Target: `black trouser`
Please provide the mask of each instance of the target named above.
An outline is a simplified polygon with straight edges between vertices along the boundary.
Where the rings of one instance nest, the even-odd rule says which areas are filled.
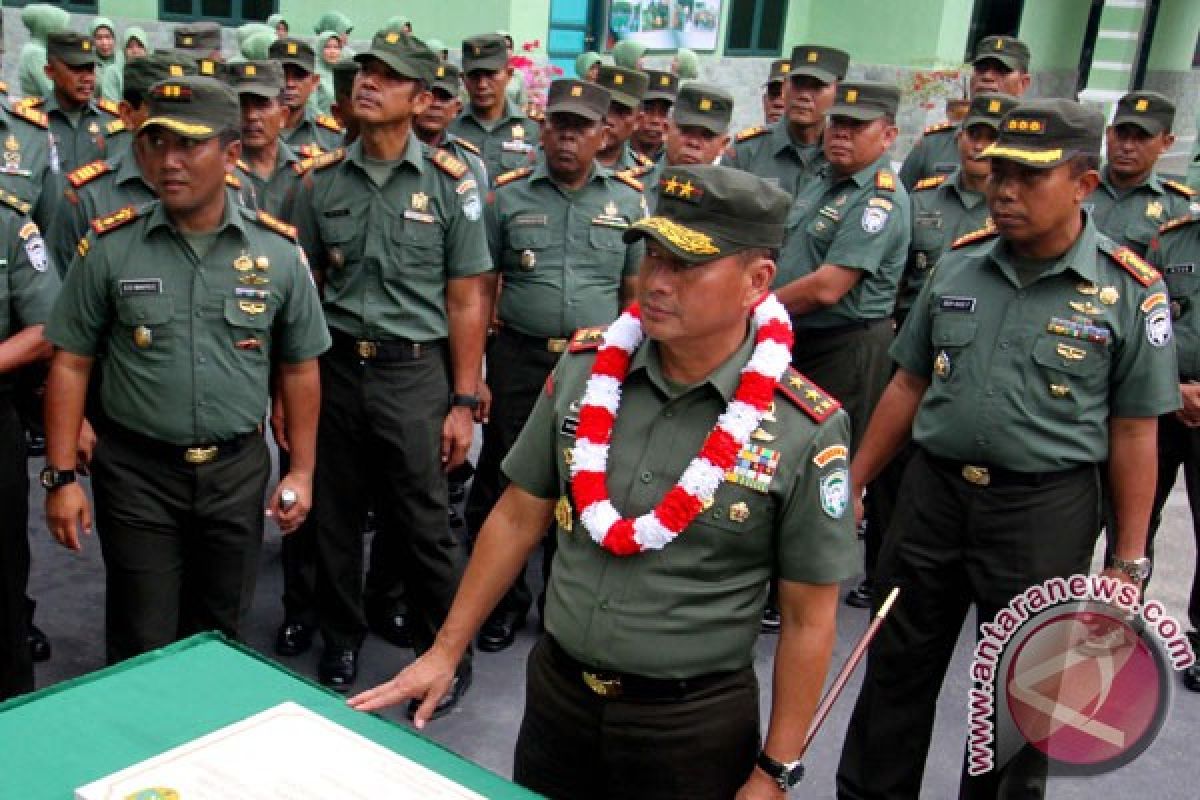
[[[237,639],[253,597],[264,527],[263,505],[271,461],[264,439],[256,433],[239,438],[237,445],[208,464],[188,465],[179,449],[118,430],[111,423],[95,449],[91,470],[98,533],[106,566],[106,630],[108,662],[114,663],[200,631],[217,630]]]
[[[556,652],[558,645],[545,634],[532,650],[527,661],[526,702],[514,759],[514,782],[555,800],[730,800],[750,775],[759,747],[759,689],[751,667],[728,674],[700,689],[677,697],[609,699],[596,695],[583,681],[579,672],[562,663]]]
[[[1100,489],[1094,466],[1041,476],[1025,485],[978,486],[965,481],[960,470],[916,448],[902,483],[900,499],[877,564],[877,604],[893,585],[902,588],[899,598],[869,649],[864,681],[849,724],[838,773],[838,796],[844,800],[908,800],[918,798],[940,689],[968,610],[974,603],[978,621],[988,621],[1017,594],[1050,578],[1088,571],[1100,518]],[[984,799],[1042,797],[1047,762],[1027,747],[1013,763],[978,778],[964,778],[960,797]]]
[[[501,463],[516,441],[559,358],[559,354],[550,351],[543,340],[502,330],[489,344],[487,351],[487,381],[492,394],[492,405],[489,423],[484,426],[482,447],[466,509],[466,520],[472,539],[477,536],[484,522],[508,483],[501,470]],[[512,586],[497,606],[496,611],[526,615],[532,603],[532,592],[526,580],[526,570],[522,569]],[[549,584],[556,537],[551,535],[542,538],[544,584]]]
[[[1162,510],[1173,488],[1179,468],[1183,468],[1196,547],[1196,565],[1194,569],[1188,609],[1189,622],[1193,630],[1200,630],[1200,429],[1184,426],[1172,413],[1159,417],[1158,434],[1158,477],[1146,548],[1147,557],[1153,558],[1155,537],[1161,523]]]
[[[428,649],[445,618],[465,567],[465,548],[448,533],[447,484],[440,458],[441,433],[449,405],[449,379],[444,349],[440,344],[414,346],[407,358],[396,355],[363,360],[337,336],[333,348],[320,358],[322,399],[319,431],[314,506],[316,525],[318,623],[327,647],[359,649],[367,631],[363,607],[363,526],[369,506],[376,510],[377,536],[393,537],[399,575],[404,583],[409,609],[409,632],[418,655]]]
[[[13,404],[11,392],[4,388],[0,393],[0,510],[0,700],[30,691],[34,688],[33,668],[27,641],[29,614],[25,595],[30,569],[30,552],[27,529],[29,491],[24,428]]]

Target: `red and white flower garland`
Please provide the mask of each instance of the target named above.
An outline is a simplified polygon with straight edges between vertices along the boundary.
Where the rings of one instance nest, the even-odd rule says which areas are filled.
[[[793,334],[787,311],[772,293],[767,295],[756,305],[753,314],[756,325],[754,350],[743,371],[732,401],[718,419],[699,452],[654,510],[635,519],[623,518],[610,501],[606,485],[609,446],[620,403],[622,387],[632,355],[644,337],[638,305],[634,304],[607,329],[582,399],[571,463],[571,490],[581,520],[593,540],[615,555],[624,556],[662,548],[675,539],[712,500],[715,492],[770,406],[777,384],[790,365]]]

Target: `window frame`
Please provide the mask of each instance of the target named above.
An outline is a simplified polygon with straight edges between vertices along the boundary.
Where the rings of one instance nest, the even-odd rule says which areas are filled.
[[[784,38],[781,33],[779,46],[774,48],[767,48],[759,46],[759,42],[763,29],[763,22],[762,17],[767,0],[744,0],[754,3],[754,9],[751,32],[752,40],[751,46],[747,48],[733,48],[730,43],[731,29],[730,21],[735,11],[734,7],[738,0],[727,0],[725,26],[725,36],[723,54],[727,56],[746,57],[781,57],[784,46]],[[781,12],[779,23],[780,28],[785,27],[788,18],[789,4],[788,0],[781,0]]]
[[[60,0],[55,4],[69,12],[74,13],[99,15],[99,0]],[[22,8],[28,5],[45,1],[43,0],[4,0],[3,4],[4,8]]]
[[[248,18],[244,16],[243,6],[244,0],[230,0],[231,4],[232,15],[227,17],[202,14],[201,9],[202,0],[187,0],[191,6],[191,11],[187,13],[174,12],[166,10],[165,6],[166,0],[158,0],[158,18],[163,21],[178,22],[192,22],[200,20],[208,20],[215,21],[225,26],[235,26],[252,22],[265,22],[265,19]],[[278,12],[279,0],[270,0],[271,7],[268,15]]]

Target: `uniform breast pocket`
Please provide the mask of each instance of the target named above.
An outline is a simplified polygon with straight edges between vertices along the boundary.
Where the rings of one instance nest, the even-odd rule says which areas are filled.
[[[811,239],[818,254],[824,255],[828,250],[836,234],[838,223],[823,214],[818,213],[815,219],[811,220],[804,228],[804,234]]]
[[[914,255],[912,262],[915,268],[920,271],[925,271],[933,267],[942,252],[944,245],[944,230],[940,225],[941,220],[937,219],[937,225],[930,224],[923,224],[921,219],[913,226],[911,249]]]
[[[169,357],[172,339],[171,322],[174,311],[173,297],[162,293],[121,297],[116,302],[117,318],[121,331],[121,337],[130,349],[140,353],[147,357],[164,359]]]
[[[359,223],[350,214],[334,217],[321,217],[317,223],[324,248],[323,258],[327,268],[327,279],[336,282],[346,270],[356,265],[362,258],[364,243],[363,232]]]
[[[269,299],[258,300],[230,297],[225,300],[223,317],[230,337],[229,348],[247,358],[257,361],[264,360],[269,356],[269,329],[275,312]]]
[[[424,269],[435,267],[440,275],[444,259],[444,229],[434,216],[427,220],[405,219],[393,228],[393,241],[401,250],[403,262],[406,267],[418,267]]]
[[[510,272],[533,272],[540,266],[545,266],[545,261],[549,255],[551,240],[549,232],[545,226],[516,226],[508,232],[508,245],[503,255],[503,267]]]
[[[511,170],[524,166],[530,162],[530,151],[523,146],[516,144],[506,144],[502,149],[499,158],[500,165],[507,170]]]
[[[1032,358],[1037,367],[1037,374],[1029,389],[1034,400],[1058,419],[1077,419],[1089,400],[1106,399],[1108,394],[1109,354],[1102,346],[1089,342],[1043,333],[1035,341]]]
[[[591,224],[589,234],[589,241],[592,247],[600,250],[612,252],[625,250],[626,245],[622,239],[625,229],[601,224]]]
[[[974,319],[955,313],[942,313],[934,316],[931,335],[934,352],[933,376],[935,381],[947,384],[956,384],[962,379],[963,371],[959,368],[961,360],[976,338],[979,323]]]
[[[1185,319],[1189,313],[1193,313],[1193,308],[1200,293],[1200,274],[1196,274],[1194,265],[1186,264],[1182,265],[1168,265],[1165,271],[1164,278],[1170,298],[1172,315],[1173,319]]]

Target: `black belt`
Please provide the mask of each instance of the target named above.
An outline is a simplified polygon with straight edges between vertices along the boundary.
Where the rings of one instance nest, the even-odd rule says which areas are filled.
[[[563,675],[581,682],[596,695],[608,699],[630,698],[650,700],[680,699],[709,687],[731,676],[734,672],[716,672],[684,679],[660,679],[596,668],[583,664],[567,653],[551,635],[546,634],[544,638],[548,646],[552,661]]]
[[[890,317],[876,319],[860,320],[842,325],[829,327],[813,328],[795,327],[795,335],[797,339],[808,338],[825,338],[872,329],[880,325],[893,322]]]
[[[952,474],[973,485],[992,488],[1015,487],[1035,487],[1056,481],[1077,472],[1092,469],[1094,465],[1084,465],[1064,470],[1044,472],[1020,472],[985,464],[970,463],[941,458],[924,451],[925,456],[931,465],[943,473]]]
[[[415,342],[404,339],[393,339],[379,340],[359,339],[343,332],[331,329],[332,350],[365,361],[371,361],[383,363],[393,363],[415,361],[427,355],[441,350],[441,340],[436,340],[429,342]]]
[[[499,328],[497,335],[509,338],[520,345],[532,348],[541,351],[545,351],[558,354],[565,352],[570,342],[570,337],[545,337],[528,335],[515,330],[507,325]]]
[[[104,426],[103,433],[106,438],[110,437],[146,453],[166,461],[197,466],[216,462],[240,452],[248,444],[256,439],[261,440],[262,436],[261,431],[255,430],[227,439],[209,443],[188,446],[169,443],[128,429],[109,420]]]

